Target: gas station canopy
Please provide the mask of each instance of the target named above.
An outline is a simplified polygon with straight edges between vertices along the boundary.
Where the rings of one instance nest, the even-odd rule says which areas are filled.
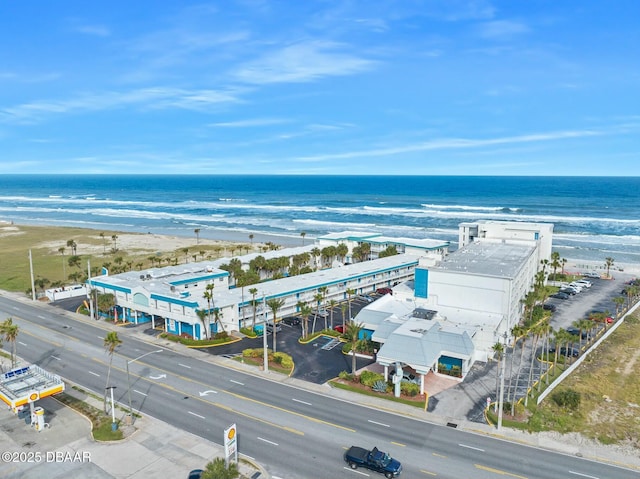
[[[60,377],[54,374],[48,372],[36,365],[30,365],[25,367],[17,368],[5,373],[0,376],[0,399],[10,407],[15,408],[30,403],[32,403],[40,399],[63,391],[65,387],[64,383]]]

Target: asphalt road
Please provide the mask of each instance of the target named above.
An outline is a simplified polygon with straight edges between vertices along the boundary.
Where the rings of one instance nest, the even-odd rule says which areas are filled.
[[[354,401],[343,401],[327,396],[200,360],[196,355],[184,354],[137,340],[123,329],[120,335],[124,341],[114,356],[110,384],[115,385],[117,400],[124,405],[128,405],[126,364],[130,360],[131,400],[134,408],[183,429],[220,443],[224,428],[233,423],[237,423],[240,450],[263,464],[274,477],[355,477],[362,474],[377,475],[348,469],[342,459],[343,450],[351,445],[376,445],[402,461],[406,478],[433,475],[443,478],[501,478],[505,477],[544,478],[576,476],[596,478],[638,478],[637,473],[604,464],[511,443],[361,406]],[[89,389],[100,393],[104,390],[109,360],[102,343],[109,327],[104,324],[71,319],[68,314],[45,306],[19,302],[1,296],[0,309],[3,315],[12,316],[20,328],[18,351],[22,357]]]

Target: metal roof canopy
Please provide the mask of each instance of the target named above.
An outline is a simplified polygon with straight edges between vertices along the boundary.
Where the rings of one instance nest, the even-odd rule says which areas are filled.
[[[13,408],[37,401],[38,399],[52,395],[63,391],[65,387],[64,383],[60,377],[54,374],[48,372],[36,365],[30,365],[28,366],[14,369],[0,376],[0,399]]]

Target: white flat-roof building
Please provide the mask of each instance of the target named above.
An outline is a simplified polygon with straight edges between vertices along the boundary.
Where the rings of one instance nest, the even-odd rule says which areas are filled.
[[[376,359],[385,368],[397,362],[409,366],[422,375],[429,371],[449,372],[454,368],[462,379],[475,361],[486,361],[493,353],[493,346],[510,334],[511,328],[520,321],[523,310],[522,300],[532,288],[536,274],[542,266],[541,260],[550,259],[552,224],[518,224],[512,228],[505,221],[495,225],[489,237],[475,236],[471,242],[464,242],[461,248],[445,257],[436,265],[421,264],[416,268],[414,280],[393,288],[393,295],[388,295],[363,309],[355,319],[363,324],[373,340],[383,343]],[[471,223],[460,224],[461,236],[467,238]],[[540,250],[542,244],[548,255]]]

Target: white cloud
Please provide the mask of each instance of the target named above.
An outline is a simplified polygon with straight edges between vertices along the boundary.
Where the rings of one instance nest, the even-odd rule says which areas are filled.
[[[220,122],[210,124],[207,126],[214,127],[239,128],[261,126],[267,126],[286,123],[288,122],[288,120],[276,118],[256,118],[254,119],[250,119],[234,121],[226,122]]]
[[[145,109],[161,109],[172,108],[192,110],[208,110],[214,105],[239,101],[233,92],[229,92],[210,90],[189,90],[173,88],[157,87],[122,92],[105,92],[85,94],[69,99],[62,100],[40,101],[26,103],[12,107],[0,109],[0,119],[7,121],[27,123],[38,121],[48,115],[108,110],[137,105]]]
[[[486,22],[480,25],[480,35],[485,38],[496,39],[504,38],[530,32],[529,27],[525,24],[513,21],[503,20],[498,20],[496,21]]]
[[[463,149],[472,148],[483,148],[488,146],[561,140],[573,138],[591,137],[605,134],[605,132],[590,130],[573,131],[569,130],[546,133],[487,139],[463,139],[459,138],[441,139],[399,146],[331,154],[297,157],[299,161],[314,162],[329,160],[335,160],[365,157],[376,157],[423,151]]]
[[[75,32],[76,31],[80,33],[94,36],[105,37],[110,36],[111,32],[107,27],[99,25],[83,25],[75,28]]]
[[[376,62],[337,51],[339,45],[335,43],[314,41],[291,45],[266,55],[260,59],[246,64],[238,69],[234,76],[240,81],[252,84],[285,83],[293,83],[310,82],[323,77],[349,75],[362,72],[371,69]]]

